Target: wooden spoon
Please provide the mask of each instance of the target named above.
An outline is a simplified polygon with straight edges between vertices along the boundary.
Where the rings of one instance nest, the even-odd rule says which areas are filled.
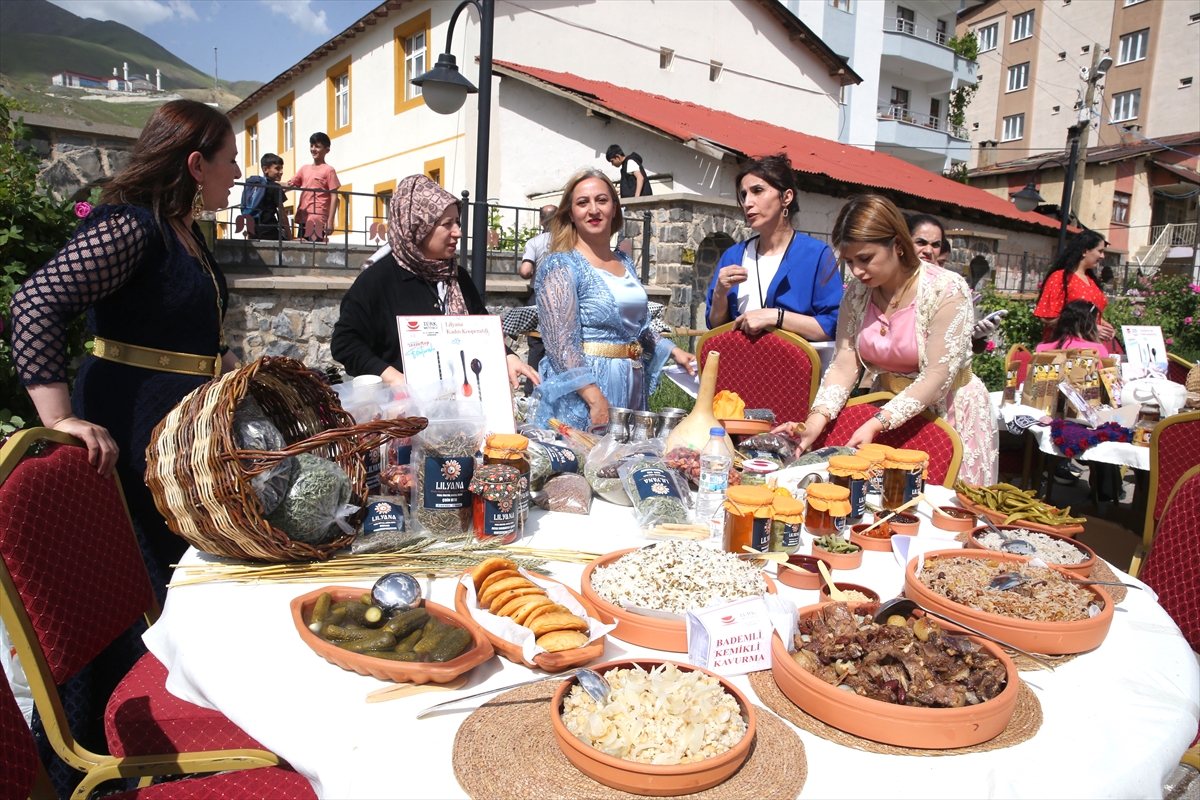
[[[468,676],[465,674],[445,684],[428,683],[424,684],[403,683],[378,689],[366,695],[366,703],[372,703],[384,702],[427,692],[458,690],[467,684]]]
[[[888,516],[878,519],[867,528],[857,534],[861,536],[864,535],[892,517],[920,502],[925,497],[922,492],[901,506],[892,511]]]
[[[824,579],[830,588],[830,595],[832,600],[839,602],[848,600],[846,594],[835,585],[828,569],[823,561],[818,560],[818,567]]]
[[[755,559],[762,559],[785,565],[792,569],[803,572],[804,571],[788,563],[788,554],[784,553],[758,551],[748,546],[743,546],[743,550],[754,555]],[[747,557],[739,555],[741,559]]]

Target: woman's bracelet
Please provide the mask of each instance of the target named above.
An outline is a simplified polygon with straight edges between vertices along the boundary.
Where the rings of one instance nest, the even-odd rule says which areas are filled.
[[[780,329],[783,328],[785,312],[783,308],[778,308],[778,318],[776,327]]]
[[[811,418],[814,415],[824,416],[828,421],[832,421],[832,416],[830,412],[826,410],[818,408],[812,408],[807,416]]]

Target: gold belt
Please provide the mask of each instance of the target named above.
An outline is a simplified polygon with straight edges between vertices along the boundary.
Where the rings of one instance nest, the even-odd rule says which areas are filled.
[[[641,344],[636,342],[625,344],[615,344],[591,342],[583,342],[582,347],[584,353],[590,355],[611,358],[627,358],[635,361],[640,360],[643,353],[643,348]]]
[[[877,379],[880,388],[897,395],[915,381],[913,379],[891,373],[884,372],[878,374]],[[951,391],[959,390],[968,384],[974,376],[972,366],[968,363],[957,375],[951,387]]]
[[[97,336],[94,341],[93,356],[115,362],[159,371],[200,376],[211,378],[219,377],[221,369],[221,356],[203,356],[132,345],[105,339]]]

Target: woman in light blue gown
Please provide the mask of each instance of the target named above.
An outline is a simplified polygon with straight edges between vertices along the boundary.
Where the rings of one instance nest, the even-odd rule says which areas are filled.
[[[610,406],[644,410],[669,358],[695,374],[695,357],[651,330],[646,294],[626,253],[612,251],[608,241],[624,224],[619,200],[607,178],[597,170],[584,170],[569,179],[552,223],[551,252],[538,269],[535,285],[541,333],[547,354],[540,364],[541,386],[535,422],[544,427],[552,416],[580,430],[607,423]]]

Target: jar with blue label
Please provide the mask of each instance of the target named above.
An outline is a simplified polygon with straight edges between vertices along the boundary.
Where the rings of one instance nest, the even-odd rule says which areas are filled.
[[[506,545],[517,541],[523,533],[524,519],[520,512],[520,499],[522,475],[515,467],[502,464],[491,464],[478,467],[475,471],[470,484],[470,490],[474,496],[473,517],[475,540],[493,545]]]
[[[899,449],[893,449],[883,462],[884,474],[882,505],[886,510],[895,510],[909,502],[924,490],[924,481],[928,466],[928,455],[923,451]]]
[[[780,494],[783,490],[777,490],[773,503],[773,516],[770,552],[797,553],[801,543],[801,533],[804,519],[805,505],[788,494]]]
[[[834,456],[829,459],[828,470],[831,483],[847,488],[850,493],[850,501],[851,509],[847,519],[848,524],[858,524],[866,512],[866,497],[869,484],[871,463],[868,459],[855,456]]]

